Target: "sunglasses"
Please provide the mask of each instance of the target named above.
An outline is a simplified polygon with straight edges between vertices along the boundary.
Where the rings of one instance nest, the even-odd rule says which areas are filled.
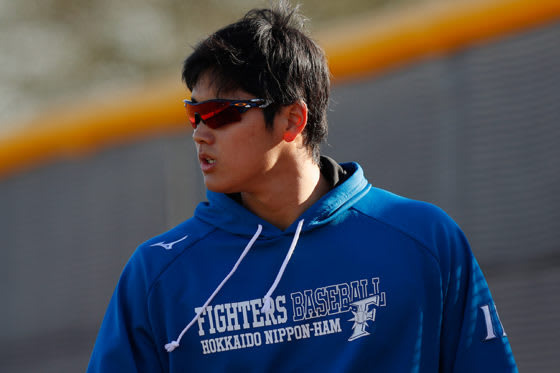
[[[190,122],[195,130],[201,120],[210,128],[215,129],[228,124],[237,122],[241,120],[241,114],[252,108],[265,108],[271,103],[267,100],[255,98],[248,100],[238,100],[216,99],[200,102],[195,102],[187,100],[183,100],[187,115]]]

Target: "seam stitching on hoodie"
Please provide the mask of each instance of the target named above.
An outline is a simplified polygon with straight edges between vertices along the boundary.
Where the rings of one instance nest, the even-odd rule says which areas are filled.
[[[429,253],[429,254],[435,261],[437,263],[440,274],[441,274],[441,265],[439,259],[431,248],[419,239],[414,236],[413,235],[394,225],[379,219],[368,214],[354,207],[350,208],[354,210],[360,214],[365,216],[396,231],[404,235],[414,241],[419,245],[426,251]]]

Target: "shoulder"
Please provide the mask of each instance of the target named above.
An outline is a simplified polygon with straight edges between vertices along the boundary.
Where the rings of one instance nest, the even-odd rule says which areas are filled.
[[[369,192],[353,207],[358,211],[381,223],[410,237],[428,250],[440,261],[443,257],[447,257],[456,249],[470,251],[463,233],[459,227],[451,217],[439,207],[432,204],[403,197],[379,188],[372,187]]]
[[[166,269],[171,264],[186,251],[202,239],[212,232],[216,228],[194,217],[171,229],[146,241],[138,246],[134,252],[126,265],[122,276],[132,276],[143,282],[149,291],[149,288]]]

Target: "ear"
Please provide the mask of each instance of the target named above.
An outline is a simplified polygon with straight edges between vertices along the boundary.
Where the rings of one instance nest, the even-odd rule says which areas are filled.
[[[290,142],[294,141],[299,134],[303,131],[307,123],[308,108],[306,104],[302,99],[288,106],[286,111],[287,119],[286,126],[284,129],[283,138],[286,142]]]

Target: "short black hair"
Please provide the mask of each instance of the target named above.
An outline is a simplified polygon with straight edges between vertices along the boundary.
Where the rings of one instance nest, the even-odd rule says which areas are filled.
[[[191,91],[203,73],[210,72],[219,93],[240,89],[257,97],[272,101],[271,105],[264,109],[265,120],[267,128],[272,128],[274,116],[281,107],[302,100],[308,105],[308,122],[303,133],[305,145],[311,153],[314,161],[318,163],[321,142],[325,140],[327,133],[327,113],[330,90],[330,74],[324,52],[306,33],[304,24],[306,19],[298,13],[299,7],[293,7],[286,1],[279,0],[272,9],[253,9],[238,21],[219,30],[198,44],[191,55],[184,62],[182,73],[183,80]]]

